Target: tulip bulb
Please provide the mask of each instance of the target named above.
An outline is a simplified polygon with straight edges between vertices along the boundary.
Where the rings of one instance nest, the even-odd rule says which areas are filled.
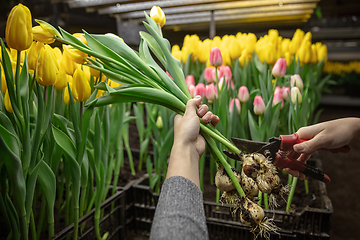
[[[235,187],[233,183],[223,166],[220,166],[215,176],[215,184],[218,189],[222,191],[230,191],[235,189]],[[241,180],[241,177],[239,171],[234,168],[232,168],[232,170],[238,182],[242,181]]]

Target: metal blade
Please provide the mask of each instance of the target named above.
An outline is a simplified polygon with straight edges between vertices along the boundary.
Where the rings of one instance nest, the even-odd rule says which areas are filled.
[[[258,152],[260,149],[269,144],[268,142],[261,142],[244,139],[236,138],[231,138],[231,139],[237,148],[248,153]]]
[[[223,150],[223,153],[230,158],[231,158],[238,161],[242,161],[241,157],[238,155],[234,153],[230,152],[226,150]],[[241,154],[242,156],[242,153]]]

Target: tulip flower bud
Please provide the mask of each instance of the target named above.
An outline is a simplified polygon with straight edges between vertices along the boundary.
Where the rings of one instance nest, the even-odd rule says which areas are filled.
[[[210,53],[210,57],[209,62],[210,60],[210,65],[214,67],[220,67],[222,65],[223,61],[220,49],[217,47],[213,47],[215,48],[211,48]]]
[[[265,111],[265,104],[261,96],[255,96],[253,104],[254,106],[254,113],[257,115],[262,115]]]
[[[292,87],[291,90],[291,100],[294,105],[296,104],[296,102],[299,104],[303,103],[302,102],[302,96],[298,87]]]
[[[283,99],[287,101],[289,99],[290,93],[290,88],[288,87],[283,86],[282,89],[282,95]]]
[[[241,108],[240,100],[237,98],[233,98],[230,103],[229,109],[229,113],[233,113],[232,112],[234,108],[234,103],[237,110],[237,113],[240,114]]]
[[[295,74],[291,76],[291,80],[290,81],[291,87],[295,87],[294,86],[298,87],[300,91],[303,89],[303,82],[299,74]]]
[[[76,49],[69,45],[67,46],[63,45],[64,50],[66,48],[67,53],[66,53],[68,57],[69,58],[74,62],[79,64],[83,64],[84,63],[84,59],[86,59],[87,55],[86,53],[81,52],[81,51]],[[67,74],[69,74],[68,72],[67,70]]]
[[[327,46],[325,45],[320,44],[318,48],[317,46],[317,58],[319,62],[323,60],[327,61],[325,60],[327,60],[327,55],[328,49],[327,51]]]
[[[55,55],[52,49],[49,45],[45,45],[45,47],[41,49],[39,55],[38,60],[36,66],[36,78],[38,83],[43,86],[48,86],[54,84],[56,79],[56,75],[58,71],[59,67],[55,57]]]
[[[166,71],[166,73],[173,81],[173,78],[172,77],[168,71]]]
[[[72,48],[68,45],[63,45],[63,57],[61,63],[61,68],[64,68],[67,74],[71,76],[73,76],[74,73],[77,67],[75,62],[73,61],[71,57],[70,58],[71,53],[69,49],[70,48]]]
[[[179,46],[178,45],[174,45],[172,48],[171,52],[172,56],[176,58],[177,59],[179,60],[177,61],[181,61],[181,58],[182,54]]]
[[[218,98],[218,94],[217,89],[214,83],[208,85],[206,85],[205,92],[205,96],[209,103],[213,103],[215,99],[215,97]]]
[[[200,83],[195,86],[196,90],[196,95],[199,95],[203,97],[205,96],[205,89],[206,89],[204,84],[202,83]]]
[[[86,79],[85,73],[80,69],[76,69],[73,78],[74,85],[73,88],[75,92],[76,90],[76,97],[74,93],[74,99],[80,102],[86,101],[90,96],[91,92],[91,88],[89,84],[88,79]]]
[[[65,71],[65,69],[61,68],[60,67],[58,74],[56,75],[56,79],[54,85],[55,89],[59,90],[64,89],[67,85],[67,75]]]
[[[220,66],[219,70],[218,71],[218,79],[220,79],[224,76],[226,80],[227,83],[227,81],[232,79],[232,74],[231,70],[229,66],[222,66],[224,65]]]
[[[50,44],[54,42],[55,40],[55,39],[51,33],[49,32],[44,31],[42,27],[40,26],[36,26],[32,28],[32,32],[34,40],[37,41],[47,44]]]
[[[281,103],[281,108],[283,107],[284,103],[282,95],[282,91],[280,87],[277,86],[275,89],[274,94],[272,105],[273,106],[277,105],[280,101]]]
[[[204,41],[200,43],[200,45],[198,55],[198,59],[201,63],[205,63],[207,62],[209,58],[210,52],[212,41],[209,39],[205,39]]]
[[[235,36],[231,41],[229,47],[232,50],[228,53],[230,54],[230,58],[235,61],[236,59],[240,57],[242,50],[240,45],[235,38]]]
[[[9,48],[12,48],[21,51],[28,49],[31,45],[33,40],[32,29],[32,19],[30,10],[25,6],[21,4],[16,5],[18,6],[13,7],[11,11],[7,20],[5,36],[6,38],[6,42]]]
[[[274,77],[279,78],[284,76],[286,72],[286,59],[282,58],[279,58],[276,62],[272,70],[272,73]]]
[[[243,50],[240,57],[239,58],[239,63],[242,68],[244,67],[245,63],[248,64],[252,57],[252,53],[250,53],[246,50],[248,49],[243,49]]]
[[[239,89],[238,94],[238,98],[240,101],[241,102],[247,102],[249,99],[249,92],[247,87],[245,86],[241,86]]]
[[[188,89],[191,97],[194,98],[196,95],[196,87],[193,85],[188,85]]]
[[[161,117],[160,115],[157,119],[156,124],[157,127],[160,131],[163,127],[163,122]]]
[[[150,12],[150,16],[156,23],[162,27],[165,25],[166,21],[165,15],[163,11],[160,7],[156,6],[153,6]]]
[[[185,80],[187,85],[195,85],[195,79],[193,75],[188,75]]]
[[[207,67],[206,69],[205,67],[204,74],[204,78],[209,84],[215,82],[216,82],[215,69],[211,67]]]
[[[11,103],[8,91],[6,91],[4,98],[4,104],[5,108],[9,113],[13,113],[13,109]]]

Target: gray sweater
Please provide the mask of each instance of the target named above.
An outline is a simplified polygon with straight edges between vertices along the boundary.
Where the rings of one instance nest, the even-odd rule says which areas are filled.
[[[208,234],[203,203],[203,195],[200,189],[192,182],[186,178],[179,176],[175,176],[165,180],[165,181],[162,187],[160,195],[152,225],[150,236],[150,240],[167,239],[174,240],[178,239],[184,240],[209,239]]]

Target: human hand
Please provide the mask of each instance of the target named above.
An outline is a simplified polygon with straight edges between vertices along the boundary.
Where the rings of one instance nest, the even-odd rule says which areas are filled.
[[[307,141],[294,145],[293,149],[297,152],[302,154],[298,160],[304,163],[309,159],[311,155],[321,149],[334,149],[342,147],[346,145],[354,145],[360,147],[360,118],[343,118],[334,120],[321,123],[314,125],[301,128],[297,131],[297,133],[301,139],[307,139]],[[307,179],[304,174],[298,172],[287,168],[285,168],[284,171],[300,179]]]
[[[219,121],[219,117],[211,113],[207,105],[200,105],[202,100],[201,96],[196,96],[195,98],[188,101],[186,106],[186,110],[183,116],[179,114],[175,116],[174,123],[174,143],[172,149],[166,178],[173,176],[183,176],[194,182],[198,186],[200,186],[199,179],[199,175],[198,162],[205,149],[205,140],[200,134],[200,122],[199,117],[201,117],[204,123],[211,123],[215,127]]]
[[[201,117],[204,123],[210,123],[215,127],[219,121],[219,117],[210,112],[208,106],[204,104],[200,105],[202,100],[201,96],[196,96],[195,98],[188,101],[187,104],[185,113],[183,116],[179,114],[176,115],[174,121],[174,145],[181,145],[184,147],[190,147],[197,152],[199,157],[202,155],[205,149],[205,141],[203,137],[199,134],[200,130],[200,124],[199,117]]]

